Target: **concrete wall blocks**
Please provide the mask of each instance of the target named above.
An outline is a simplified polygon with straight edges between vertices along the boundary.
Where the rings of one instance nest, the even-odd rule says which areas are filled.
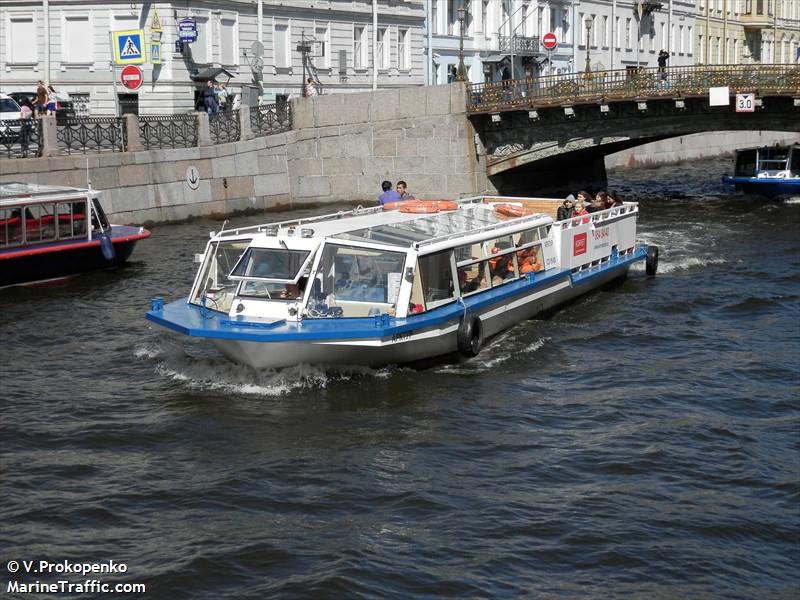
[[[118,181],[119,179],[119,186],[142,185],[152,184],[152,180],[150,176],[150,170],[149,165],[131,165],[119,170]]]
[[[281,194],[289,194],[289,182],[286,173],[275,173],[277,174],[260,175],[253,178],[253,193],[257,196],[269,196]]]
[[[399,115],[399,97],[401,92],[398,90],[390,90],[388,91],[381,91],[375,92],[372,96],[372,100],[370,107],[369,121],[372,123],[398,119]]]
[[[258,155],[258,168],[259,174],[272,174],[281,173],[285,174],[287,171],[287,160],[285,155]]]
[[[426,116],[427,112],[427,90],[437,89],[433,87],[421,87],[419,88],[410,88],[402,90],[399,98],[398,117],[402,119],[419,118]]]
[[[427,92],[426,97],[426,114],[430,116],[437,115],[447,115],[451,114],[451,88],[453,84],[445,86],[433,86],[425,88]],[[462,86],[463,88],[463,84],[456,84]]]
[[[291,161],[290,167],[292,172],[299,175],[308,176],[319,176],[323,175],[323,160],[314,158],[310,158],[308,159],[298,159]],[[283,172],[286,172],[286,163],[284,160],[283,165]]]
[[[424,157],[433,156],[446,156],[450,155],[450,140],[432,139],[427,140],[420,140],[418,144],[419,155]]]
[[[344,175],[358,175],[362,174],[362,159],[349,157],[347,158],[333,158],[323,159],[323,175],[329,176]],[[293,173],[293,163],[290,163],[290,173]]]
[[[392,157],[397,156],[397,141],[395,138],[383,139],[378,138],[373,140],[373,147],[372,156],[377,157]]]
[[[291,179],[291,189],[293,197],[299,199],[315,198],[317,200],[330,198],[331,192],[330,181],[329,177],[293,177]]]

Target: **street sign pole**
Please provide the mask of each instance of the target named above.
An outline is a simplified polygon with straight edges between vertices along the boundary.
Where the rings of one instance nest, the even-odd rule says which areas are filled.
[[[112,75],[112,91],[115,103],[115,116],[120,117],[120,105],[116,87],[117,77],[115,57],[114,49],[113,32],[109,31],[109,38],[110,60]]]

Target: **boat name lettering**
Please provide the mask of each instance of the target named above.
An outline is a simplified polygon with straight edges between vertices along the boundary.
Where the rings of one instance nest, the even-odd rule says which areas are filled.
[[[543,245],[546,249],[547,248],[553,247],[554,243],[554,241],[553,240],[548,238],[549,239],[545,240]]]
[[[393,334],[391,338],[391,342],[399,342],[406,341],[411,338],[414,332],[413,331],[402,332]]]
[[[587,253],[587,234],[585,231],[584,233],[576,234],[573,239],[573,256],[578,256]]]
[[[597,229],[593,232],[595,241],[610,237],[610,227],[605,227],[603,228]]]

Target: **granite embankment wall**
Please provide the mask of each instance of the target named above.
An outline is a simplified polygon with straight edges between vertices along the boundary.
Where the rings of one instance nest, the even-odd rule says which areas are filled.
[[[636,167],[679,162],[684,160],[732,155],[734,149],[765,145],[796,143],[800,142],[800,135],[794,132],[750,131],[721,131],[681,136],[647,144],[606,156],[606,168]]]
[[[452,198],[487,188],[484,164],[476,157],[472,128],[465,114],[464,86],[455,85],[335,95],[293,101],[293,131],[229,144],[181,149],[8,160],[0,162],[2,180],[85,187],[88,178],[93,188],[104,190],[105,211],[117,222],[136,223],[181,220],[192,216],[293,207],[306,204],[346,201],[374,204],[383,179],[407,181],[411,190],[419,196]],[[186,171],[195,166],[201,179],[196,186],[189,185]]]

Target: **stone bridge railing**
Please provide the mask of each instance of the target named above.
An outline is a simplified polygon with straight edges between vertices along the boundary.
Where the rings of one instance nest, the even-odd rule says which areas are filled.
[[[644,68],[637,70],[619,70],[547,76],[480,84],[467,84],[467,114],[479,114],[580,104],[599,103],[641,99],[698,97],[707,95],[711,87],[729,86],[731,93],[753,92],[759,95],[784,95],[800,97],[800,65],[725,65],[721,66],[702,66],[658,68]]]
[[[291,105],[281,102],[209,115],[205,113],[112,117],[73,117],[57,120],[54,116],[34,119],[4,120],[0,126],[0,158],[23,158],[50,157],[68,154],[91,154],[105,152],[124,152],[171,148],[185,148],[240,141],[291,130],[292,126]]]

